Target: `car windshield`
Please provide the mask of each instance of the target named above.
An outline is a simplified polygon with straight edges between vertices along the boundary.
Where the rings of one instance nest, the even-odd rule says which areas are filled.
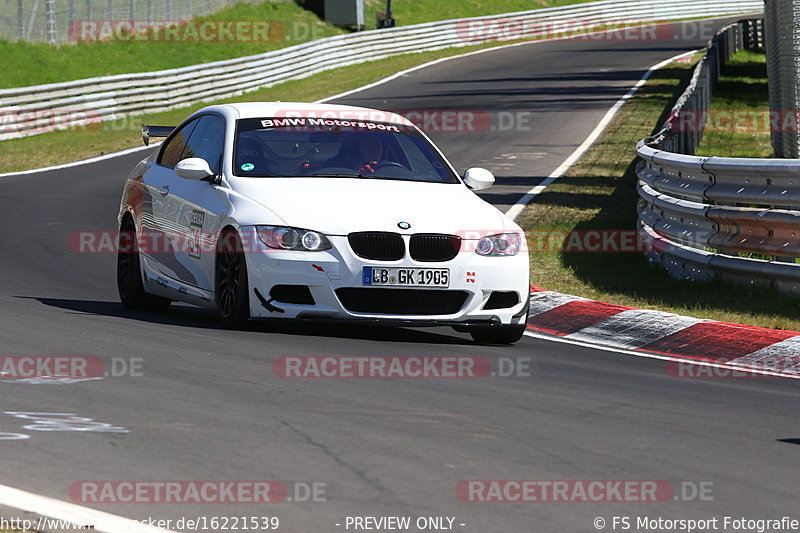
[[[239,176],[252,177],[337,177],[390,179],[442,183],[458,183],[458,179],[429,142],[414,128],[378,122],[307,118],[258,118],[238,120],[234,152],[234,173]]]

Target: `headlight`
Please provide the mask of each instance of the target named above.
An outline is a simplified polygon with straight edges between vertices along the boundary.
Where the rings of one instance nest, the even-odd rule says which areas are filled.
[[[298,228],[269,226],[257,226],[257,232],[259,237],[262,242],[270,248],[287,250],[306,251],[323,251],[331,248],[332,246],[328,239],[322,234],[312,231]]]
[[[515,256],[520,250],[522,242],[522,238],[520,234],[516,233],[504,233],[481,238],[476,247],[476,253],[485,256]]]

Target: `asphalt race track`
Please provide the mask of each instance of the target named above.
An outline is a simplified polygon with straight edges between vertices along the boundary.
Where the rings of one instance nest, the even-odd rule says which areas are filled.
[[[117,301],[113,254],[76,254],[64,244],[74,231],[114,230],[122,181],[141,153],[67,169],[0,179],[0,310],[2,355],[68,355],[141,360],[141,376],[112,377],[75,383],[39,384],[0,379],[0,439],[9,432],[30,437],[0,441],[0,483],[66,501],[73,483],[95,480],[275,480],[287,485],[325,483],[325,501],[273,504],[85,504],[90,507],[136,519],[226,516],[278,516],[284,532],[345,531],[345,516],[455,516],[454,529],[467,532],[594,532],[593,519],[617,515],[681,518],[739,517],[776,518],[796,511],[800,433],[797,382],[777,379],[677,379],[667,374],[665,362],[525,337],[515,347],[483,347],[448,328],[420,330],[321,325],[258,325],[249,331],[221,330],[213,313],[177,304],[165,313],[128,313]],[[500,181],[484,198],[505,208],[559,165],[580,144],[611,105],[655,63],[705,43],[703,38],[649,42],[575,40],[531,44],[449,61],[343,99],[343,103],[393,109],[533,112],[532,130],[430,133],[458,168],[485,166],[496,171]],[[593,503],[466,503],[455,495],[459,481],[472,479],[585,480],[666,480],[673,485],[713,483],[712,501]],[[284,379],[274,375],[272,363],[281,356],[472,356],[530,366],[529,376],[439,380],[353,379]],[[69,413],[108,425],[83,425],[91,431],[48,431],[8,412]]]

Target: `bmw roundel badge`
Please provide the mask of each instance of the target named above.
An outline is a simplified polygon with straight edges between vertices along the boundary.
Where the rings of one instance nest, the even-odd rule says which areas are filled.
[[[411,226],[410,223],[403,221],[402,221],[397,224],[397,226],[401,229],[406,230],[410,229]]]

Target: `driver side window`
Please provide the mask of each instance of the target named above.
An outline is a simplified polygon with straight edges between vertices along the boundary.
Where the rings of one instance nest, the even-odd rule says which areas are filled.
[[[191,133],[181,156],[181,160],[192,157],[204,159],[209,165],[214,174],[219,174],[221,166],[221,162],[224,143],[225,123],[224,119],[215,115],[204,115],[199,120],[197,125]]]
[[[162,165],[172,168],[182,159],[182,155],[186,146],[189,137],[200,120],[196,119],[185,125],[174,135],[170,138],[162,148],[157,162]]]

